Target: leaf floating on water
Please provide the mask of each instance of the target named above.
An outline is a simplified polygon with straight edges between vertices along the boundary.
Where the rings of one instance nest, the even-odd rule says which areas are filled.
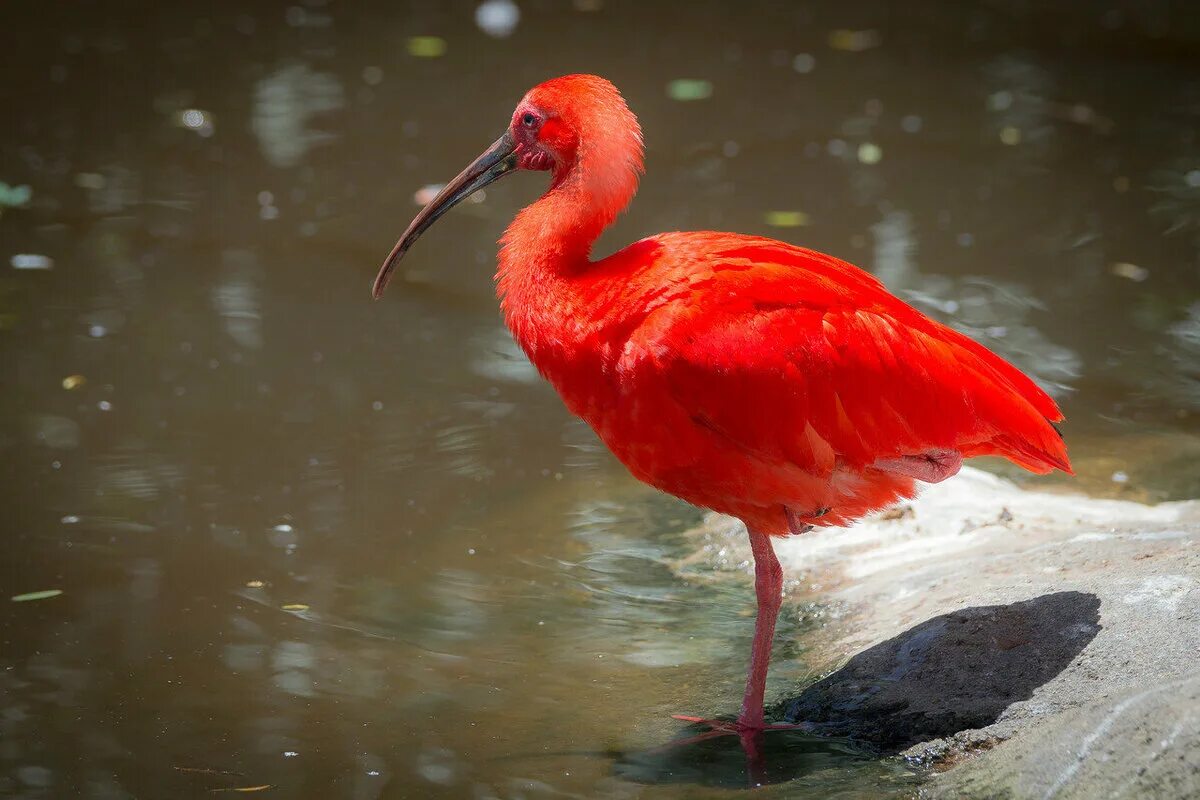
[[[87,381],[85,376],[78,374],[73,374],[62,379],[62,388],[69,391],[81,388],[85,385]]]
[[[311,608],[309,605],[301,603],[289,603],[281,606],[281,609],[290,612],[300,612],[307,611]]]
[[[1110,272],[1116,276],[1125,278],[1135,282],[1141,282],[1145,280],[1149,277],[1149,270],[1143,267],[1127,262],[1116,262],[1110,265]]]
[[[212,793],[231,792],[246,793],[257,792],[271,789],[274,785],[267,784],[254,786],[221,788],[208,790]]]
[[[667,86],[667,94],[671,99],[682,102],[705,100],[711,97],[713,93],[713,87],[710,81],[702,79],[676,79],[669,82]]]
[[[435,36],[414,36],[407,39],[407,49],[409,54],[415,57],[426,58],[437,58],[445,54],[447,47],[447,43],[445,39]]]
[[[250,580],[244,585],[248,588],[263,588],[265,584],[260,580]]]
[[[775,210],[766,212],[765,219],[766,224],[773,227],[797,227],[809,224],[810,218],[805,212],[793,210]]]
[[[63,590],[59,589],[51,589],[15,595],[11,597],[11,602],[21,602],[36,601],[56,597],[63,594]]]
[[[831,32],[829,36],[829,45],[832,49],[850,52],[861,52],[879,46],[883,40],[879,32],[873,29],[857,30],[838,29]]]

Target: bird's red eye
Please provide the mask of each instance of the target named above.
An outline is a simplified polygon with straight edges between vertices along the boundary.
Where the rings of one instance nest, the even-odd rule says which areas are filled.
[[[522,122],[526,127],[533,128],[536,124],[538,120],[534,114],[530,113],[525,113],[522,118]]]

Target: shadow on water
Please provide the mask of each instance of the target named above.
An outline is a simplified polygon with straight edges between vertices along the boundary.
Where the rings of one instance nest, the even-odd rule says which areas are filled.
[[[745,788],[757,783],[777,783],[901,751],[917,743],[989,725],[1012,703],[1029,698],[1035,690],[1060,674],[1100,631],[1098,597],[1072,590],[1003,605],[966,608],[935,617],[854,656],[842,668],[775,707],[774,718],[802,724],[811,732],[773,731],[761,738],[762,769],[752,779],[738,738],[726,736],[693,743],[674,742],[651,750],[620,755],[613,770],[619,777],[643,783],[685,783]]]

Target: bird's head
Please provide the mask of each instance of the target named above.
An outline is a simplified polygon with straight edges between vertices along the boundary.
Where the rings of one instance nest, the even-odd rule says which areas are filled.
[[[602,77],[577,73],[553,79],[532,88],[517,105],[506,132],[450,182],[417,214],[385,260],[374,283],[373,297],[380,298],[392,272],[414,241],[448,210],[485,186],[517,169],[552,172],[551,188],[574,187],[579,201],[590,203],[596,213],[610,220],[626,205],[633,194],[644,165],[640,125],[615,86]]]

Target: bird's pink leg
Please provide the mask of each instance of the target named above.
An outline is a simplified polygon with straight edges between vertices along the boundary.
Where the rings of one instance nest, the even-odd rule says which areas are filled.
[[[782,570],[768,535],[754,530],[748,530],[755,566],[755,585],[757,601],[757,613],[749,667],[741,711],[735,723],[683,715],[673,715],[677,719],[709,725],[714,731],[737,734],[743,737],[754,736],[764,730],[791,729],[801,726],[787,725],[765,725],[764,720],[764,695],[774,633],[782,599]]]
[[[755,566],[755,585],[757,601],[757,612],[748,675],[740,715],[735,723],[674,714],[675,719],[708,725],[711,731],[671,743],[669,747],[698,743],[717,736],[737,734],[746,757],[752,784],[762,784],[764,765],[759,746],[759,737],[766,731],[804,729],[803,725],[779,724],[766,725],[764,719],[764,695],[774,633],[782,600],[782,570],[768,535],[751,529],[749,535]]]
[[[755,585],[757,600],[757,611],[749,671],[738,724],[744,730],[762,730],[764,721],[763,712],[765,687],[774,633],[782,599],[782,570],[774,551],[769,535],[749,529],[749,536],[755,564]]]

